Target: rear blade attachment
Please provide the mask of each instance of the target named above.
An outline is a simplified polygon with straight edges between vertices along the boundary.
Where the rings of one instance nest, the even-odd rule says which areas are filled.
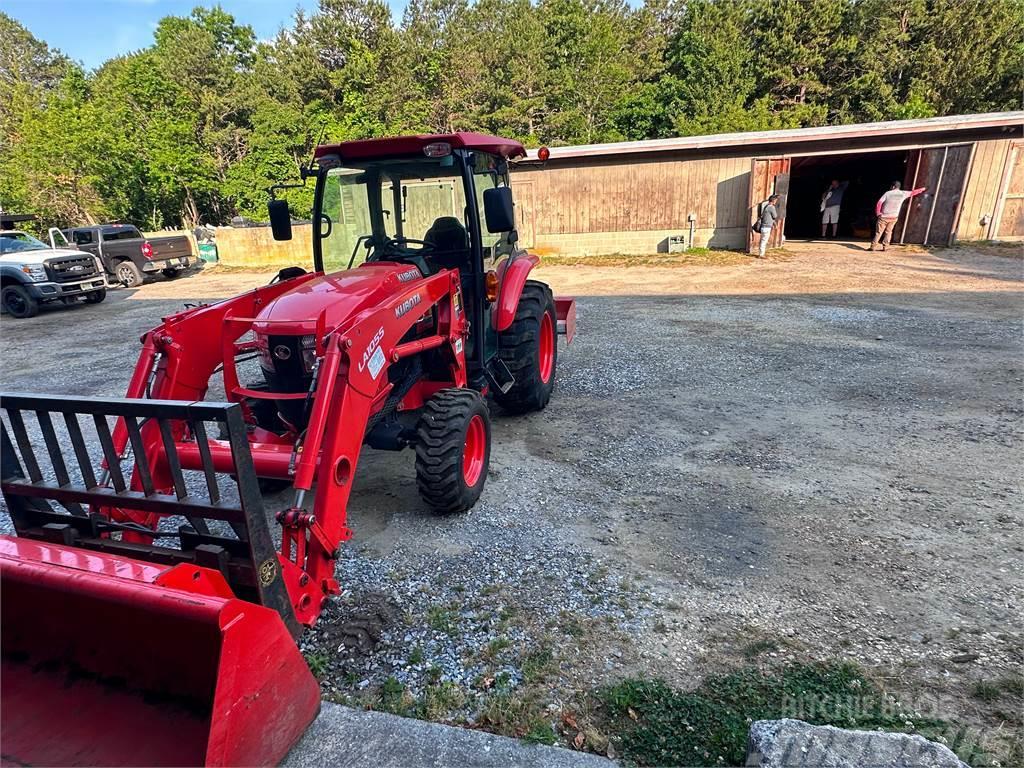
[[[557,324],[557,333],[565,336],[567,344],[572,342],[576,333],[576,323],[577,315],[575,299],[570,297],[555,297]]]
[[[293,640],[299,631],[282,578],[253,468],[240,408],[237,404],[2,395],[0,405],[7,418],[0,432],[3,495],[18,537],[0,537],[2,655],[0,740],[5,764],[66,765],[259,765],[279,763],[319,710],[319,690]],[[234,460],[232,490],[215,471],[206,444],[207,428],[226,430]],[[129,480],[111,438],[110,419],[124,419],[134,452]],[[175,440],[201,440],[202,471],[185,476],[175,451]],[[96,445],[104,457],[105,471],[89,457]]]

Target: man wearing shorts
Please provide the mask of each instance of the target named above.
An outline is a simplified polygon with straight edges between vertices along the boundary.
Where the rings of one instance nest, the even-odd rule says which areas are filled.
[[[832,227],[832,237],[836,238],[840,211],[843,196],[850,182],[846,181],[841,182],[834,179],[824,194],[821,202],[822,220],[821,236],[825,239],[828,226]]]

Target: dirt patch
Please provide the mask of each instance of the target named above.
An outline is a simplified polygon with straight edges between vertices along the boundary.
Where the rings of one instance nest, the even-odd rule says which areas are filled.
[[[332,609],[305,646],[320,669],[326,696],[548,740],[570,702],[583,691],[636,676],[656,676],[689,690],[707,675],[748,663],[754,647],[769,664],[851,661],[937,718],[994,733],[1012,712],[1004,693],[988,695],[1022,666],[1021,578],[1024,346],[1020,332],[1023,280],[1020,256],[969,248],[871,253],[856,243],[792,244],[766,261],[638,267],[542,264],[537,274],[562,294],[579,296],[579,338],[560,352],[556,393],[547,411],[523,418],[495,417],[491,472],[480,504],[463,517],[432,517],[417,498],[410,455],[363,451],[348,519],[356,537],[343,550],[336,576],[350,595],[352,613]],[[138,334],[186,302],[212,300],[268,281],[273,274],[210,272],[111,294],[106,304],[2,323],[3,389],[121,396],[136,359]]]

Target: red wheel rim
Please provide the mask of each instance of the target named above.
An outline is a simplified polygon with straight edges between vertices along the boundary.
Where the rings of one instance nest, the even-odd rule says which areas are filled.
[[[486,452],[486,431],[482,416],[474,415],[468,425],[465,439],[462,468],[465,484],[470,487],[475,486],[483,471]]]
[[[555,361],[555,340],[554,327],[549,313],[545,312],[541,321],[539,345],[539,370],[541,379],[544,384],[549,382],[553,373]]]

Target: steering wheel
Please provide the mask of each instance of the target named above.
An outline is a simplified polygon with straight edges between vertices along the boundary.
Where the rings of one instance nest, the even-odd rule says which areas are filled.
[[[403,237],[394,237],[396,238],[387,237],[384,242],[385,248],[390,245],[394,245],[403,250],[408,250],[408,244],[418,245],[422,251],[431,251],[435,249],[434,244],[421,240]]]

